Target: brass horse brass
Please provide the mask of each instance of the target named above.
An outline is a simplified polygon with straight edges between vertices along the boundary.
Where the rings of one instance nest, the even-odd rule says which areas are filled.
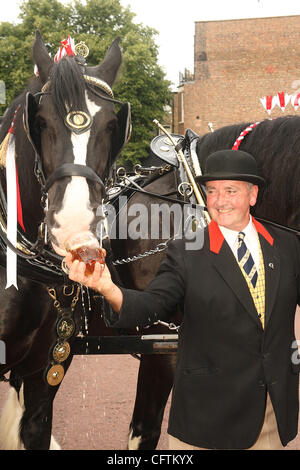
[[[80,55],[85,58],[89,55],[89,49],[85,43],[81,41],[75,45],[75,51],[76,55]]]
[[[60,338],[66,339],[72,336],[74,332],[75,328],[75,323],[73,319],[67,317],[63,317],[58,321],[57,326],[57,333]]]
[[[52,355],[54,360],[59,363],[64,362],[68,357],[70,353],[70,346],[68,342],[65,341],[61,343],[57,343],[54,348],[53,351]]]
[[[63,366],[59,364],[54,364],[49,370],[47,374],[47,383],[51,386],[55,386],[59,384],[62,380],[64,376],[64,370]]]
[[[78,113],[73,116],[73,123],[77,126],[82,126],[84,122],[84,117],[80,114]]]
[[[87,131],[91,126],[92,122],[92,118],[86,113],[82,111],[73,111],[68,113],[65,119],[66,124],[69,129],[76,133],[79,133]]]

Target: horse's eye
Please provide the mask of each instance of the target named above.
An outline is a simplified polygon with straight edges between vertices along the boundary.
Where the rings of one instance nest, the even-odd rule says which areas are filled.
[[[47,126],[46,121],[40,116],[38,116],[36,120],[36,124],[39,129],[42,130],[46,128]]]
[[[106,131],[113,132],[111,131],[115,130],[117,122],[116,120],[114,120],[110,121],[107,125],[106,129],[108,130]]]

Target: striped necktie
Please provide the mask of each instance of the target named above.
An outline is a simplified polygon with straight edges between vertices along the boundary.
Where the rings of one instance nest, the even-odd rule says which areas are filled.
[[[257,270],[255,265],[251,254],[244,241],[245,234],[243,232],[239,232],[238,237],[238,245],[237,254],[238,260],[240,264],[249,278],[254,288],[255,288],[258,276]]]

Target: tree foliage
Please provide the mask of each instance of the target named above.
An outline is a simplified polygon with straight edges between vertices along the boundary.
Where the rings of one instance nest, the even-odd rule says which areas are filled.
[[[130,102],[132,109],[133,130],[131,140],[123,152],[122,159],[131,161],[135,163],[147,155],[149,143],[156,133],[153,123],[153,119],[162,120],[164,113],[164,108],[171,100],[170,82],[165,79],[165,75],[158,63],[158,48],[155,42],[156,31],[150,27],[134,22],[135,14],[128,8],[122,7],[119,0],[86,0],[85,4],[78,0],[66,5],[62,4],[57,0],[27,0],[22,3],[20,9],[19,22],[15,24],[4,22],[0,23],[0,80],[5,81],[7,104],[23,90],[33,73],[33,65],[31,59],[31,51],[36,29],[40,30],[49,52],[54,56],[60,45],[60,41],[70,35],[77,42],[84,41],[89,48],[90,52],[88,59],[89,65],[95,65],[101,62],[108,48],[117,35],[121,37],[120,43],[123,51],[123,64],[119,79],[115,85],[114,89],[117,99]],[[0,115],[4,113],[5,105],[0,105]]]

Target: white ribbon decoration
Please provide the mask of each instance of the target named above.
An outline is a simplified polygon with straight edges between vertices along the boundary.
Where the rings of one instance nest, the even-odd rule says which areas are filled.
[[[282,112],[284,112],[286,107],[290,100],[290,95],[287,93],[282,92],[278,92],[276,96],[276,104],[281,108]]]
[[[17,195],[16,172],[15,149],[15,136],[10,132],[8,147],[6,157],[6,173],[7,195],[7,238],[16,248],[17,238]],[[7,280],[6,289],[13,286],[18,290],[17,281],[17,255],[7,245],[7,253],[6,260],[7,264],[6,268]]]
[[[293,106],[295,111],[298,109],[300,103],[299,102],[300,97],[300,93],[298,93],[294,95],[291,95],[290,101],[292,105]]]
[[[264,108],[270,116],[272,110],[277,103],[276,97],[274,96],[264,96],[266,97],[260,98],[260,100]]]

